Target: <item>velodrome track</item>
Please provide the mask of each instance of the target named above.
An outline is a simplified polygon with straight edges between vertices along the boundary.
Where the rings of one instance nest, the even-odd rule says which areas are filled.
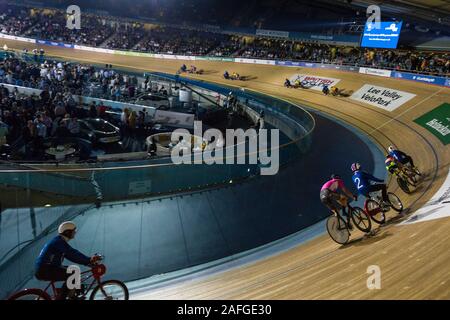
[[[450,100],[450,89],[408,81],[339,71],[206,61],[194,61],[197,67],[205,70],[207,74],[194,77],[209,81],[235,85],[306,105],[349,123],[367,134],[383,149],[391,143],[410,153],[426,177],[415,194],[408,196],[398,189],[396,181],[390,184],[390,189],[399,195],[408,211],[404,217],[395,217],[394,213],[387,216],[393,220],[371,237],[359,238],[342,248],[325,235],[280,254],[236,269],[162,288],[138,297],[152,299],[450,299],[450,217],[411,224],[399,225],[418,209],[425,205],[441,187],[447,177],[450,160],[450,145],[445,146],[429,132],[413,122],[419,116]],[[341,79],[338,87],[356,91],[365,83],[413,93],[417,96],[394,111],[390,112],[345,98],[326,96],[317,91],[283,88],[284,79],[300,73]],[[140,70],[175,73],[184,61],[179,61],[136,57],[120,56],[44,46],[46,53],[73,61],[109,64],[115,66]],[[381,290],[369,290],[366,285],[367,269],[371,264],[380,266],[382,274]],[[222,80],[223,70],[235,71],[245,76],[251,76],[254,80],[243,82],[233,82]],[[7,40],[0,42],[15,50],[34,49],[37,45]],[[329,137],[339,144],[339,137]],[[348,159],[349,164],[359,159]],[[323,155],[344,157],[346,155]],[[185,61],[188,66],[194,62]],[[342,171],[342,175],[351,173]]]

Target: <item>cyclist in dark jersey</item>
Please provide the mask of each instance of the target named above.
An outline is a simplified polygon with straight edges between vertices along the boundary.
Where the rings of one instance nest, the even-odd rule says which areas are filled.
[[[70,246],[67,242],[73,239],[76,233],[76,226],[72,221],[68,221],[61,224],[58,229],[59,235],[47,242],[41,251],[35,263],[35,276],[38,280],[45,281],[64,281],[61,291],[56,300],[65,300],[69,292],[66,282],[70,274],[67,273],[67,267],[61,265],[65,258],[72,262],[86,266],[95,263],[99,258],[99,256],[88,257]]]
[[[411,167],[415,167],[412,157],[397,149],[393,146],[389,146],[388,149],[389,155],[393,157],[398,162],[403,165],[408,164],[408,163],[411,164]]]

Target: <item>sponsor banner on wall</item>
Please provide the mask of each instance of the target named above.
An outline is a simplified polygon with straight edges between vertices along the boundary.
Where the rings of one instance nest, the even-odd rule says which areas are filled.
[[[35,41],[37,42],[35,43],[43,45],[56,46],[61,47],[68,48],[72,49],[76,47],[75,46],[71,44],[67,44],[59,42],[50,41],[46,40],[39,40],[39,39]]]
[[[319,76],[298,74],[293,76],[288,80],[290,80],[292,84],[299,80],[302,84],[303,85],[310,88],[318,91],[322,91],[323,87],[326,85],[330,87],[334,86],[341,81],[340,80],[340,79],[331,78]]]
[[[98,48],[83,46],[76,45],[73,47],[77,50],[89,51],[94,52],[105,53],[112,54],[116,54],[116,50],[112,50],[108,49]]]
[[[138,57],[152,57],[151,54],[142,52],[124,51],[114,51],[114,54],[119,55],[131,56]]]
[[[195,60],[199,60],[199,61],[203,60],[208,61],[217,61],[230,62],[234,62],[235,59],[233,58],[214,57],[206,56],[197,56],[196,55]]]
[[[445,145],[450,144],[450,103],[445,103],[416,119],[413,121],[426,129],[434,135]]]
[[[301,63],[300,62],[286,61],[276,61],[275,64],[280,66],[297,67],[301,66]]]
[[[316,68],[317,66],[317,64],[316,63],[302,62],[301,65],[302,66],[309,68]]]
[[[379,76],[384,77],[391,77],[392,71],[390,70],[378,69],[372,68],[368,68],[363,67],[359,68],[359,73],[364,74]]]
[[[343,65],[325,64],[319,64],[315,67],[323,68],[321,69],[337,70],[346,71],[359,72],[359,67],[347,66]]]
[[[398,72],[394,71],[393,73],[392,71],[392,77],[395,78],[409,80],[426,83],[429,84],[433,84],[445,86],[448,80],[447,78],[424,75],[421,75],[409,73]]]
[[[359,102],[362,102],[377,107],[381,108],[388,111],[392,111],[396,109],[416,96],[415,94],[409,93],[394,89],[381,87],[368,84],[366,84],[352,95],[350,98]]]
[[[335,38],[333,36],[325,35],[316,35],[312,34],[311,36],[310,34],[310,39],[320,40],[324,40],[331,41]]]
[[[12,40],[19,41],[23,42],[36,43],[36,41],[35,39],[31,39],[20,37],[10,35],[6,34],[0,33],[0,38],[2,38]]]
[[[271,30],[260,29],[256,30],[256,35],[273,37],[288,38],[289,38],[289,32],[272,30]]]
[[[236,58],[232,61],[240,63],[257,64],[272,65],[276,65],[276,61],[274,60],[253,59],[244,58]]]
[[[359,72],[359,68],[358,67],[342,65],[334,65],[334,69],[339,70],[349,71],[352,72]]]

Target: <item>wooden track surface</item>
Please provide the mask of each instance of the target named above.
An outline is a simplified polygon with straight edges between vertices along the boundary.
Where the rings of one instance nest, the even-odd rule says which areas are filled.
[[[281,254],[249,265],[218,274],[163,288],[140,297],[151,299],[450,299],[450,219],[446,218],[402,226],[397,225],[404,218],[389,214],[390,223],[379,229],[376,235],[363,238],[359,235],[353,235],[354,241],[344,247],[337,245],[326,235]],[[439,189],[447,176],[450,159],[450,145],[445,146],[426,130],[415,124],[412,120],[445,102],[450,102],[450,89],[408,81],[339,71],[203,61],[196,61],[194,65],[206,71],[205,75],[194,77],[205,80],[236,85],[313,107],[353,125],[369,135],[376,143],[385,148],[392,143],[411,154],[425,175],[425,180],[413,195],[407,196],[399,190],[396,182],[390,183],[390,189],[400,196],[409,214],[424,205]],[[348,99],[325,96],[318,91],[283,88],[284,79],[298,73],[342,79],[338,87],[356,91],[364,84],[371,84],[413,93],[417,96],[393,112],[389,112]],[[69,49],[44,47],[47,53],[73,60],[97,63],[109,63],[118,66],[142,70],[175,73],[183,62],[137,57],[117,56],[79,51]],[[368,276],[367,269],[371,264],[380,266],[382,274],[381,290],[368,290],[366,284]],[[225,81],[222,77],[224,70],[252,77],[251,82]],[[11,48],[22,50],[25,46],[32,49],[37,45],[1,40],[0,45],[6,44]],[[340,137],[329,137],[338,143]],[[350,163],[358,159],[348,159]]]

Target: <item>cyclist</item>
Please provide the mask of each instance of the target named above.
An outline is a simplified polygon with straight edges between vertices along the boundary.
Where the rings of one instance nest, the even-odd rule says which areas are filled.
[[[395,174],[399,168],[398,163],[394,157],[389,154],[386,157],[385,163],[386,169],[390,174]]]
[[[289,79],[286,79],[284,83],[284,86],[288,88],[291,88],[292,86],[292,85]]]
[[[396,159],[396,161],[403,165],[410,164],[412,168],[416,168],[415,167],[412,157],[397,149],[393,146],[389,146],[388,149],[389,155],[390,155]]]
[[[388,205],[389,202],[387,193],[387,189],[386,185],[383,180],[377,178],[370,174],[366,172],[361,170],[361,165],[358,163],[354,163],[350,166],[353,173],[352,180],[356,187],[359,194],[366,196],[364,197],[369,197],[369,193],[382,190],[382,197],[384,205]],[[379,184],[371,184],[370,181],[379,182]]]
[[[35,276],[38,280],[45,281],[64,281],[61,291],[56,300],[65,300],[69,293],[66,282],[70,274],[67,273],[67,267],[62,266],[62,262],[66,258],[72,262],[86,266],[94,263],[100,259],[100,257],[96,255],[89,257],[76,250],[67,243],[74,238],[76,233],[76,224],[70,221],[66,221],[61,224],[58,229],[58,235],[45,244],[38,257],[35,264]]]
[[[333,174],[330,180],[323,185],[320,192],[320,198],[322,203],[326,206],[335,214],[339,214],[339,210],[343,208],[343,204],[346,198],[343,194],[337,192],[340,188],[348,197],[353,198],[356,202],[357,196],[352,194],[346,187],[343,181],[339,175]],[[347,224],[350,230],[352,228],[349,216],[345,210],[343,210],[345,216],[347,216]]]
[[[330,91],[333,96],[337,96],[339,94],[339,90],[336,86],[332,86]]]
[[[191,65],[189,70],[188,71],[189,73],[194,74],[196,73],[197,69],[194,65]]]

